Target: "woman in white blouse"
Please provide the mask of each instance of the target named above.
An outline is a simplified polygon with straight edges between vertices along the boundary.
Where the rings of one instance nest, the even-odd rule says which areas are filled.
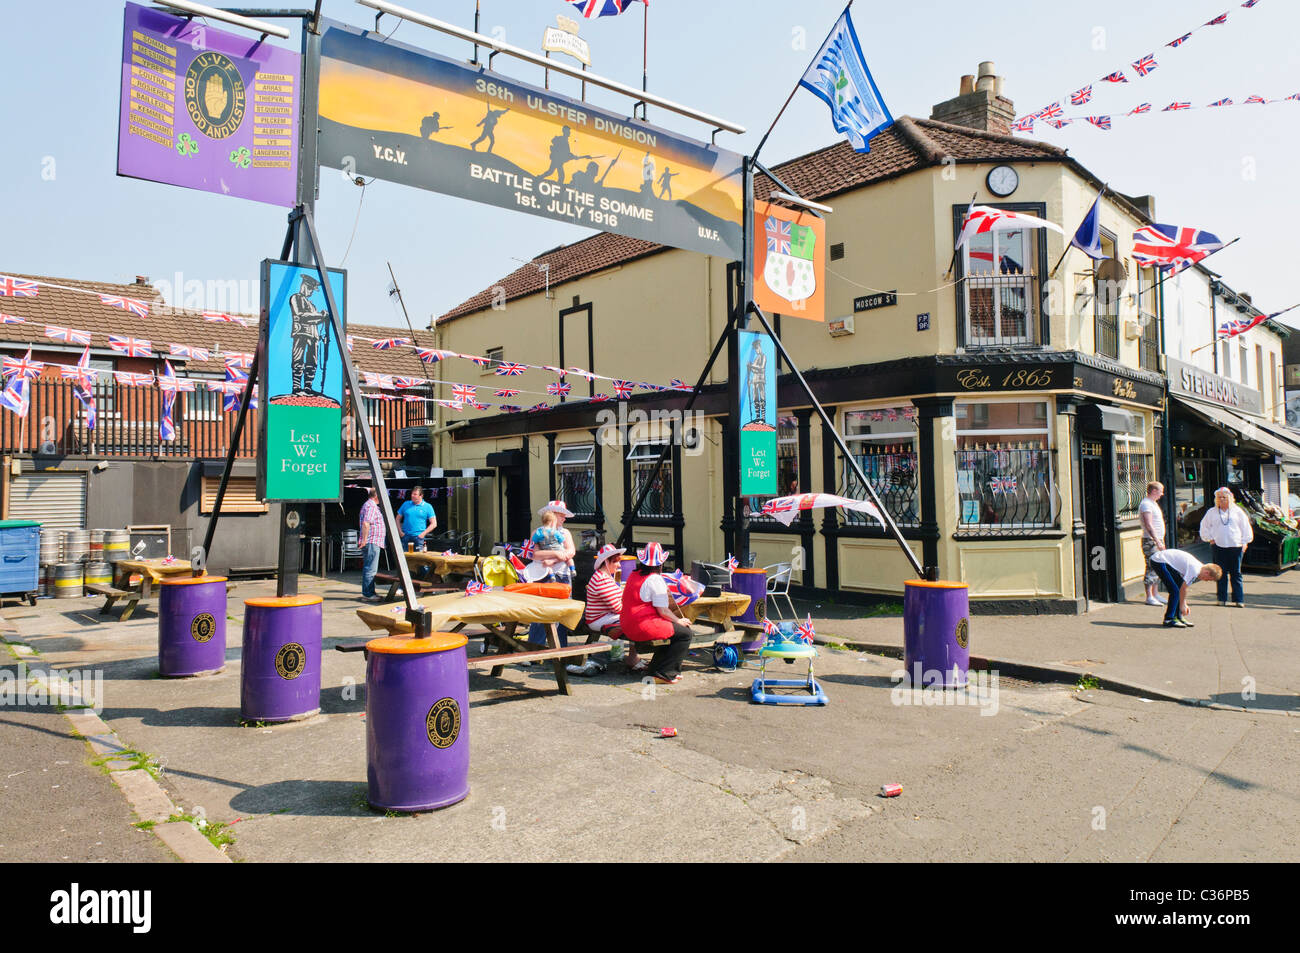
[[[1213,543],[1213,561],[1224,571],[1217,583],[1218,605],[1227,605],[1229,578],[1231,582],[1233,606],[1244,607],[1244,590],[1241,566],[1244,553],[1253,539],[1253,531],[1249,517],[1241,507],[1233,505],[1234,497],[1228,487],[1221,487],[1214,493],[1215,507],[1207,511],[1201,523],[1200,534],[1202,541]]]

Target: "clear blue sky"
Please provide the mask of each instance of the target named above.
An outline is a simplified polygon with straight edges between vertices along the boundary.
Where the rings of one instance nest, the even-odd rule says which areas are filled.
[[[1291,0],[1262,0],[1254,9],[1241,10],[1240,0],[1096,0],[1088,4],[1046,4],[1038,0],[1004,0],[996,4],[927,0],[899,3],[858,0],[852,14],[877,83],[895,115],[928,116],[932,105],[956,94],[960,76],[993,59],[1019,112],[1028,112],[1153,50],[1161,64],[1150,77],[1121,86],[1107,86],[1084,112],[1116,114],[1113,132],[1102,132],[1080,123],[1060,131],[1039,129],[1117,189],[1130,194],[1155,193],[1159,221],[1202,227],[1240,243],[1207,262],[1269,312],[1300,301],[1294,276],[1295,216],[1300,200],[1294,157],[1300,152],[1300,102],[1119,119],[1132,106],[1149,100],[1157,110],[1176,98],[1202,105],[1223,97],[1281,97],[1300,90],[1300,5]],[[0,270],[118,281],[135,277],[256,281],[259,260],[278,255],[286,213],[271,206],[115,177],[115,155],[122,4],[113,0],[64,0],[55,16],[38,7],[0,37],[0,75],[9,123],[3,146],[6,226],[0,234]],[[325,169],[317,215],[330,264],[349,268],[350,321],[399,324],[386,292],[391,260],[417,327],[547,248],[591,234],[587,230],[380,182],[368,187],[358,220],[359,189]],[[720,135],[719,143],[742,152],[754,147],[844,4],[841,0],[653,0],[649,21],[651,91],[747,126],[746,136]],[[636,86],[640,83],[642,12],[638,5],[620,17],[583,22],[582,34],[593,45],[593,70]],[[482,0],[482,31],[502,28],[509,43],[538,50],[543,29],[569,7],[558,0]],[[835,141],[824,106],[801,91],[764,150],[768,164]],[[468,58],[470,46],[406,22],[396,38],[449,55]],[[467,26],[473,25],[474,0],[407,0],[406,6]],[[359,26],[374,22],[370,11],[347,0],[325,0],[324,14]],[[1178,51],[1163,44],[1228,9],[1229,23],[1200,31]],[[526,82],[540,82],[540,70],[498,56],[497,69]],[[704,128],[653,109],[650,120],[704,139]],[[620,98],[595,89],[590,100],[625,113]],[[41,176],[53,158],[53,180]]]

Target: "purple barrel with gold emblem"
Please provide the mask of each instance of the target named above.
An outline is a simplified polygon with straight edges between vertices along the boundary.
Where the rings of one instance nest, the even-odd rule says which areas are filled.
[[[969,659],[969,593],[967,583],[942,581],[907,580],[905,584],[904,612],[905,664],[908,679],[913,687],[963,688],[967,686]]]
[[[634,555],[621,555],[619,563],[619,580],[620,584],[626,584],[627,580],[636,568],[637,560]]]
[[[368,779],[368,802],[375,809],[411,812],[442,808],[463,800],[469,793],[468,773],[469,763],[467,638],[462,634],[434,633],[422,639],[407,634],[382,637],[366,643],[367,677],[366,714]]]
[[[225,666],[227,600],[226,577],[204,575],[196,577],[173,577],[162,580],[159,592],[158,625],[158,654],[159,674],[165,677],[188,677],[219,672]]]
[[[751,602],[743,615],[734,618],[736,622],[758,625],[766,619],[766,594],[767,578],[765,570],[758,568],[739,568],[732,571],[730,583],[727,587],[730,591],[750,596]],[[755,641],[741,642],[740,647],[742,651],[756,651],[762,647],[766,640],[765,636],[758,634]]]
[[[320,708],[322,622],[323,600],[321,596],[299,595],[295,596],[253,598],[245,600],[241,678],[240,717],[247,722],[279,722],[296,720],[316,714]]]

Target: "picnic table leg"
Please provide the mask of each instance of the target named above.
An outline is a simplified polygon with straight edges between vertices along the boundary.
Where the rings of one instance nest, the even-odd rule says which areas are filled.
[[[572,692],[568,682],[566,669],[567,659],[556,657],[552,663],[560,694],[571,696]],[[561,648],[558,633],[558,627],[555,622],[546,624],[548,646],[552,648]]]
[[[128,621],[136,608],[141,596],[133,591],[128,594],[123,612],[119,621]]]
[[[498,654],[504,655],[516,653],[520,650],[514,638],[518,626],[518,622],[508,622],[504,633],[499,631],[496,626],[484,626],[498,645]],[[494,677],[500,677],[504,669],[504,665],[497,665],[491,669],[490,674]]]

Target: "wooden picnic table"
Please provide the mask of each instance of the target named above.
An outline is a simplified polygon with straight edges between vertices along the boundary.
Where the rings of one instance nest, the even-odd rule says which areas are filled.
[[[473,576],[474,569],[479,560],[478,556],[466,554],[455,554],[449,555],[431,552],[403,552],[408,568],[414,575],[418,570],[429,569],[432,575],[444,580],[449,576]]]
[[[496,645],[497,653],[467,659],[470,668],[490,668],[492,676],[500,676],[505,664],[537,660],[550,660],[560,693],[571,694],[565,667],[569,659],[607,650],[608,644],[571,644],[566,647],[560,646],[557,625],[573,630],[580,624],[585,606],[583,602],[570,599],[554,599],[522,593],[493,590],[471,596],[460,592],[426,596],[418,603],[432,614],[432,626],[435,631],[459,632],[468,625],[481,626],[485,631],[485,645]],[[412,626],[405,618],[406,602],[396,604],[364,607],[356,610],[358,616],[370,629],[384,631],[394,635],[412,633]],[[543,624],[547,631],[547,647],[540,649],[514,638],[518,629],[531,623]]]
[[[140,598],[148,598],[153,584],[161,582],[164,578],[172,576],[196,576],[189,561],[174,559],[169,562],[161,558],[144,560],[121,560],[112,564],[114,568],[114,587],[121,589],[129,589],[129,575],[138,573],[141,577]]]
[[[680,607],[683,615],[693,624],[700,623],[710,625],[718,632],[730,632],[735,630],[733,618],[743,615],[749,608],[751,597],[745,594],[725,591],[718,596],[702,596],[687,605]]]

